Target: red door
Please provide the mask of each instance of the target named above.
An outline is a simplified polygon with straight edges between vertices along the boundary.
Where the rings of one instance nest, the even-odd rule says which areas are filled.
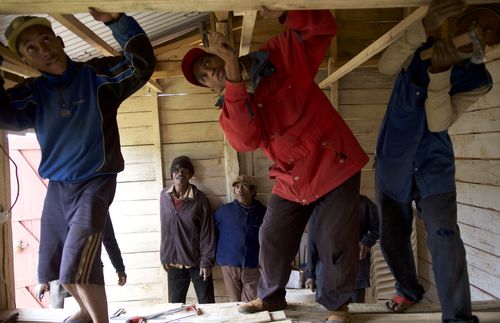
[[[34,288],[36,281],[36,270],[37,266],[40,231],[40,219],[48,182],[40,178],[37,171],[41,156],[39,145],[34,135],[18,136],[9,135],[9,152],[11,157],[17,165],[17,176],[20,182],[17,186],[15,166],[11,164],[11,200],[14,201],[18,193],[18,201],[12,211],[13,243],[14,251],[14,271],[16,291],[16,308],[35,308],[48,307],[48,296],[42,303],[35,297]]]

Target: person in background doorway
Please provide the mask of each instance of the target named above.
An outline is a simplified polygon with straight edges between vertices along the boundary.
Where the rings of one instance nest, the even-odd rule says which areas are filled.
[[[478,322],[477,316],[472,315],[470,290],[465,251],[457,221],[454,151],[448,130],[468,108],[492,88],[492,79],[483,62],[484,45],[494,45],[500,41],[500,18],[498,5],[487,7],[467,7],[463,0],[442,0],[432,2],[425,17],[415,23],[405,31],[404,35],[384,52],[379,62],[379,72],[390,75],[397,75],[392,94],[379,134],[376,152],[376,201],[381,221],[380,229],[381,249],[390,269],[396,280],[396,294],[386,305],[395,312],[402,312],[422,299],[425,290],[418,280],[411,242],[413,216],[412,201],[425,225],[429,250],[432,257],[432,265],[442,312],[442,322],[467,323]],[[482,35],[484,43],[478,42],[473,45],[455,48],[447,38],[440,35],[439,28],[450,18],[448,29],[452,35],[459,35],[477,29]],[[433,53],[431,59],[422,59],[421,52],[433,45]]]
[[[257,188],[249,176],[242,175],[234,179],[232,185],[234,189],[235,198],[233,202],[225,204],[217,209],[214,216],[217,238],[216,263],[221,267],[224,283],[231,302],[249,302],[257,297],[257,287],[260,276],[258,266],[259,242],[259,229],[262,223],[266,209],[260,201],[256,200]]]
[[[363,195],[360,195],[359,207],[360,223],[360,239],[359,243],[360,249],[359,261],[360,261],[356,282],[355,289],[352,295],[352,303],[364,303],[366,288],[370,287],[370,277],[371,255],[370,251],[377,241],[379,237],[379,219],[376,205],[367,197]],[[316,282],[315,265],[317,261],[317,255],[314,249],[308,248],[308,255],[307,268],[305,271],[306,281],[305,286],[314,292],[316,289]]]
[[[215,258],[215,234],[212,214],[209,202],[204,193],[189,182],[194,173],[194,168],[190,159],[184,155],[176,158],[172,161],[170,171],[173,184],[161,192],[160,199],[161,236],[160,256],[162,264],[168,275],[168,283],[169,303],[186,303],[186,297],[190,282],[192,280],[199,304],[215,302],[213,281],[211,273]]]
[[[63,40],[53,32],[49,19],[32,16],[18,16],[10,24],[5,33],[9,49],[17,54],[23,63],[41,72],[41,76],[26,79],[11,89],[4,90],[4,81],[0,76],[0,129],[15,130],[34,129],[41,149],[41,160],[38,171],[40,176],[49,180],[41,218],[41,228],[37,282],[49,282],[57,279],[72,295],[80,306],[80,311],[65,319],[65,323],[105,323],[109,320],[102,265],[100,260],[101,242],[109,207],[113,200],[116,187],[116,176],[124,167],[116,118],[118,108],[122,102],[146,84],[155,69],[155,58],[153,49],[145,32],[133,18],[121,13],[104,13],[91,8],[90,13],[94,19],[107,25],[123,50],[123,56],[97,58],[84,62],[74,62],[65,53]]]

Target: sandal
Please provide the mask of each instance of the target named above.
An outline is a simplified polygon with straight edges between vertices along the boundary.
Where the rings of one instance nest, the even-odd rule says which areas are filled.
[[[394,295],[389,301],[385,303],[387,307],[388,308],[392,311],[399,313],[406,311],[409,308],[416,304],[417,302],[411,300],[399,295]]]

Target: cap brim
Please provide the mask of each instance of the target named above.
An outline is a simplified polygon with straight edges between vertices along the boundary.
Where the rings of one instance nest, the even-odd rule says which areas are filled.
[[[9,35],[8,41],[8,45],[9,49],[17,53],[17,48],[16,44],[18,36],[25,30],[30,27],[37,25],[44,26],[50,29],[51,29],[51,25],[50,21],[45,18],[40,17],[36,17],[25,21],[22,25],[12,31],[11,35]]]

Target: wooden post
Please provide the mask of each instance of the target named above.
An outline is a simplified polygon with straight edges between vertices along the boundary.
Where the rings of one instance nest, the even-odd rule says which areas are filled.
[[[4,213],[0,218],[0,310],[15,309],[15,295],[14,270],[13,258],[12,231],[10,217],[6,217]],[[6,154],[8,151],[8,143],[6,134],[4,132],[0,132],[0,143],[5,151],[0,152],[1,155],[0,160],[0,188],[0,212],[5,212],[9,210],[11,201],[10,196],[10,181],[9,160]]]

